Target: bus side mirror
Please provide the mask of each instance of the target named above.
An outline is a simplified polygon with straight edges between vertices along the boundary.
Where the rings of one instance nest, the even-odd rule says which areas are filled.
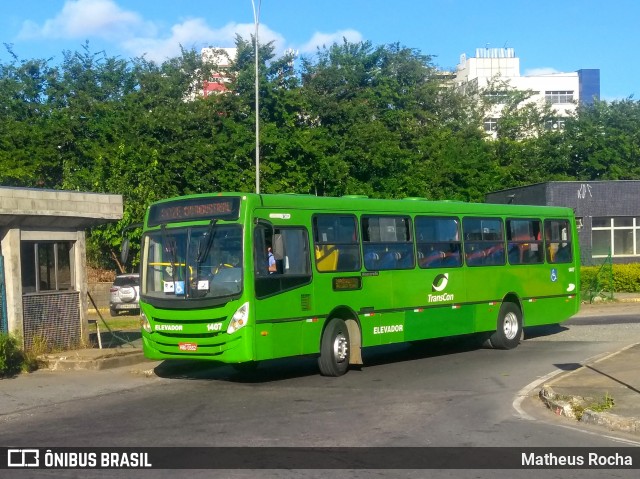
[[[122,265],[126,264],[128,258],[129,252],[129,240],[128,238],[124,238],[122,243],[121,252],[121,261]]]

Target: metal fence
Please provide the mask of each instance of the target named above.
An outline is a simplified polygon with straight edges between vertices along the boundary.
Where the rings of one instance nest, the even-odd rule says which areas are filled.
[[[25,349],[30,350],[34,349],[43,350],[68,349],[77,348],[81,343],[81,331],[79,301],[79,291],[66,291],[35,294],[28,294],[23,296],[23,320]]]

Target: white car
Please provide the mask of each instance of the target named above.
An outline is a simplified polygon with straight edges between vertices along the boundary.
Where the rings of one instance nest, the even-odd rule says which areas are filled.
[[[131,273],[129,274],[123,274],[116,276],[115,280],[110,290],[110,301],[109,306],[111,316],[117,316],[120,311],[125,311],[136,314],[140,311],[139,302],[139,273]]]

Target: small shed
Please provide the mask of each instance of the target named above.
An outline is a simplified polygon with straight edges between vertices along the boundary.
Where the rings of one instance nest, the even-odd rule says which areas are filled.
[[[0,330],[12,333],[22,338],[24,348],[29,349],[43,343],[50,348],[67,349],[80,346],[88,340],[88,284],[87,277],[85,229],[121,219],[123,214],[123,201],[121,195],[102,194],[26,188],[0,187],[0,303]]]

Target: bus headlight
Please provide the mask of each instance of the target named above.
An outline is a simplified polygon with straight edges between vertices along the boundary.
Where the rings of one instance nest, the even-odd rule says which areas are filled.
[[[232,317],[227,330],[227,334],[231,334],[237,331],[246,325],[248,321],[249,311],[249,303],[247,302],[240,306],[237,310]]]
[[[140,324],[142,329],[147,332],[150,333],[152,332],[149,320],[147,318],[144,312],[141,311],[140,316]]]

